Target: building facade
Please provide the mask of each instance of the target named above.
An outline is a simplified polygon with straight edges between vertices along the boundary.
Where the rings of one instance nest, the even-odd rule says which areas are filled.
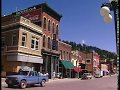
[[[62,16],[55,11],[51,8],[46,3],[42,3],[42,4],[35,5],[26,9],[13,13],[13,15],[19,15],[23,16],[28,19],[35,24],[41,27],[43,32],[42,41],[42,55],[43,59],[42,72],[48,73],[49,74],[49,78],[52,78],[53,72],[54,70],[57,73],[59,69],[58,70],[59,64],[58,65],[59,61],[59,57],[60,53],[58,51],[59,44],[58,43],[60,36],[59,37],[60,33],[60,20]]]
[[[61,76],[71,78],[72,76],[72,72],[74,68],[74,66],[72,62],[71,61],[71,52],[72,48],[71,45],[65,43],[61,41],[59,41],[59,50],[60,54],[59,67],[59,72],[63,75]]]
[[[41,52],[42,46],[42,34],[43,36],[42,28],[34,24],[29,20],[21,16],[7,15],[9,16],[2,17],[2,65],[3,71],[7,74],[5,75],[13,74],[17,73],[20,69],[30,68],[30,69],[39,71],[40,70],[43,63],[43,60]]]

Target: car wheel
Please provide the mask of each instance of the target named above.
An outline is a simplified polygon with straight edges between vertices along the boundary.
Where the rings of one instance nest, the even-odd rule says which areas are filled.
[[[8,88],[12,88],[14,86],[9,84],[8,83]]]
[[[41,84],[40,82],[41,87],[44,87],[46,82],[45,80],[42,80]]]
[[[22,80],[20,83],[20,87],[23,89],[27,87],[27,84],[25,80]]]

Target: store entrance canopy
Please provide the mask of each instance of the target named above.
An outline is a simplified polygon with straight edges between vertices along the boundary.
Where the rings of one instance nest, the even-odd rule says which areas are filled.
[[[66,69],[73,69],[74,67],[73,63],[72,63],[69,61],[64,60],[60,60],[60,61]]]
[[[75,67],[74,70],[76,72],[81,72],[83,70],[81,68]]]

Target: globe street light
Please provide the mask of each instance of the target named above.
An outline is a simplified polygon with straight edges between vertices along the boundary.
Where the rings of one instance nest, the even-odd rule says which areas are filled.
[[[113,11],[114,13],[115,29],[116,37],[116,44],[117,58],[117,72],[119,75],[119,10],[118,6],[119,8],[118,0],[108,0],[111,2],[109,3],[104,3],[102,4],[100,12],[101,16],[105,17],[104,18],[104,21],[108,23],[112,21],[112,17],[110,11]]]
[[[108,23],[112,21],[112,17],[110,13],[110,11],[113,11],[114,13],[115,29],[116,39],[116,44],[117,58],[117,70],[118,76],[119,78],[119,7],[118,0],[108,0],[111,2],[109,3],[103,3],[101,7],[100,14],[104,17],[104,21]],[[119,79],[118,78],[118,83],[119,83]],[[118,90],[119,90],[119,86],[118,85]]]

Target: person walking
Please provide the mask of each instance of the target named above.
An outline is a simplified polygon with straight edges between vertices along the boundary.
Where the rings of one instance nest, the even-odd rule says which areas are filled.
[[[55,78],[55,74],[56,74],[54,70],[53,72],[53,81]]]

